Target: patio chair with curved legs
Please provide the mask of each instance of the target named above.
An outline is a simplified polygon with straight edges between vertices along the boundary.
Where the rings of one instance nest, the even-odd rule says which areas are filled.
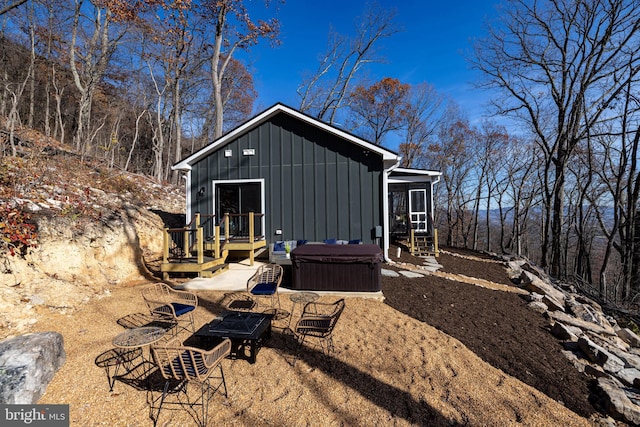
[[[153,357],[165,382],[162,395],[154,418],[153,413],[154,409],[153,404],[158,400],[152,401],[151,417],[154,421],[154,426],[157,422],[164,403],[173,403],[182,405],[186,403],[189,407],[202,406],[202,426],[207,426],[208,403],[212,396],[223,386],[224,396],[228,398],[228,393],[221,363],[224,358],[230,354],[231,344],[230,339],[225,339],[212,349],[207,351],[197,348],[182,346],[171,347],[155,346],[151,349]],[[187,397],[187,402],[164,402],[170,391],[168,387],[173,384],[172,390],[183,391]],[[188,401],[187,386],[190,382],[200,383],[200,397],[193,402]],[[211,378],[218,380],[217,384],[211,385]],[[219,370],[219,376],[211,375]]]
[[[266,264],[259,267],[255,274],[247,281],[247,290],[252,296],[261,297],[270,297],[270,308],[276,310],[276,303],[278,308],[280,308],[280,303],[278,290],[283,277],[283,270],[282,266],[275,264]]]
[[[317,339],[324,355],[334,351],[334,346],[332,336],[333,331],[345,307],[345,299],[339,299],[333,303],[311,302],[307,303],[304,308],[301,317],[295,325],[294,332],[298,341],[298,345],[295,354],[293,365],[295,366],[300,350],[305,341],[309,338]]]
[[[195,333],[193,313],[198,304],[197,296],[193,293],[185,291],[176,290],[163,283],[158,283],[145,287],[142,291],[142,295],[145,302],[152,315],[171,322],[175,322],[177,327],[173,329],[176,335],[179,329],[189,330]]]

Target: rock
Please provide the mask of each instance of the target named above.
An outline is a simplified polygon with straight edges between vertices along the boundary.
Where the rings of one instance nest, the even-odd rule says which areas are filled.
[[[594,419],[593,415],[589,420],[593,422],[594,426],[601,427],[617,427],[617,425],[616,421],[612,418],[608,416],[606,417],[595,417]]]
[[[624,368],[616,373],[616,377],[629,386],[633,386],[636,382],[636,381],[640,381],[640,370],[633,368]]]
[[[543,302],[548,306],[550,310],[555,311],[564,311],[564,307],[563,303],[547,295],[543,295]]]
[[[540,301],[533,301],[528,304],[528,307],[539,313],[545,313],[547,312],[549,308],[548,307],[544,302]]]
[[[611,328],[604,327],[599,325],[576,318],[563,312],[557,311],[547,313],[551,318],[562,323],[578,327],[579,329],[590,331],[596,334],[613,336],[616,335],[615,331]]]
[[[550,307],[559,307],[558,310],[564,310],[564,300],[565,296],[563,292],[557,289],[550,284],[542,280],[533,274],[527,271],[523,271],[520,277],[521,281],[521,286],[528,291],[538,293],[546,296],[545,304],[549,305],[548,299],[551,303]]]
[[[625,342],[633,347],[640,347],[640,337],[628,328],[623,328],[616,331],[618,336]]]
[[[415,278],[424,277],[424,274],[421,274],[416,272],[404,270],[401,270],[399,273],[408,278]]]
[[[56,371],[64,364],[66,356],[64,351],[62,335],[56,332],[44,332],[24,335],[8,339],[0,342],[0,395],[0,403],[7,404],[35,404],[44,393],[48,384],[52,379]]]
[[[577,336],[581,334],[581,330],[579,328],[567,326],[559,322],[555,322],[552,327],[551,332],[556,338],[566,341],[577,341],[579,337]]]
[[[535,301],[542,302],[544,295],[533,292],[532,292],[523,296],[523,300],[524,299],[529,302],[533,302]]]
[[[596,378],[605,377],[609,377],[609,375],[599,366],[595,365],[595,366],[588,363],[584,365],[584,372],[588,375],[592,376]]]
[[[632,367],[640,370],[640,356],[632,353],[615,348],[611,348],[610,351],[625,362],[625,367]]]
[[[393,270],[386,269],[382,268],[384,269],[381,269],[381,275],[387,277],[399,277],[399,273]]]
[[[640,407],[632,402],[623,389],[617,386],[614,380],[604,377],[600,377],[597,383],[599,388],[603,394],[602,404],[604,408],[613,418],[621,420],[634,425],[640,425]]]
[[[507,272],[508,276],[512,279],[517,278],[522,274],[522,267],[525,263],[526,265],[526,260],[522,259],[514,259],[516,260],[512,260],[508,261],[507,266]]]
[[[585,321],[597,324],[603,327],[613,329],[613,327],[604,315],[600,306],[594,302],[592,305],[578,301],[574,296],[566,298],[565,303],[569,310],[578,318]]]
[[[561,352],[572,364],[579,372],[585,372],[585,368],[588,364],[582,359],[577,356],[575,352],[567,350],[561,350]]]
[[[625,368],[625,363],[619,358],[602,347],[585,337],[578,338],[578,345],[580,349],[590,361],[598,364],[603,367],[606,371],[614,374]]]
[[[576,353],[581,351],[577,343],[577,341],[563,341],[562,345],[564,349],[571,352]]]

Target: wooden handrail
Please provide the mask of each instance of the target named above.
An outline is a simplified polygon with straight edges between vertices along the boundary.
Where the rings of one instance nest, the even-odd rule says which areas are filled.
[[[225,214],[222,220],[224,227],[224,241],[221,237],[221,225],[215,225],[211,230],[213,216],[196,213],[188,225],[183,227],[171,228],[164,228],[163,239],[163,248],[162,255],[163,263],[168,263],[170,258],[185,259],[194,257],[199,264],[204,263],[205,238],[213,244],[213,248],[209,247],[214,252],[213,256],[217,259],[222,256],[223,249],[222,245],[233,237],[230,231],[231,217],[246,218],[242,220],[242,226],[246,233],[248,229],[248,235],[244,234],[240,237],[254,241],[256,228],[255,223],[256,218],[265,215],[261,213],[257,214],[251,212],[244,214]],[[207,218],[203,224],[203,217]],[[205,237],[205,226],[207,229]]]

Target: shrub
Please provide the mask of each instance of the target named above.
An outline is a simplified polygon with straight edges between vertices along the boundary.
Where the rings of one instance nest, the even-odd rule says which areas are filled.
[[[35,225],[31,221],[31,215],[23,211],[19,206],[13,207],[5,205],[0,208],[0,250],[13,256],[18,255],[23,257],[26,255],[28,248],[37,246],[37,234]]]

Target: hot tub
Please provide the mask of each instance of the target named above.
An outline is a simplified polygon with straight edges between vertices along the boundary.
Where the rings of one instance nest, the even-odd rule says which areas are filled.
[[[291,253],[293,289],[300,290],[333,291],[376,292],[381,290],[381,264],[383,257],[379,246],[372,244],[356,244],[350,245],[328,244],[309,244],[296,247]]]

